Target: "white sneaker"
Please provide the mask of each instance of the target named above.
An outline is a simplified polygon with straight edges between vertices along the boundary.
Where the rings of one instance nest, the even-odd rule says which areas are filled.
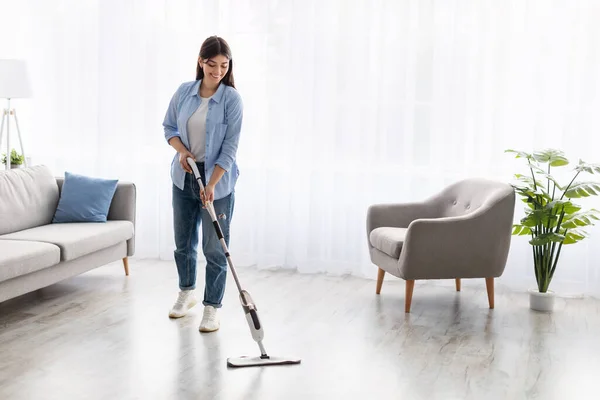
[[[169,318],[179,318],[185,316],[190,309],[197,304],[197,301],[193,290],[187,290],[183,291],[180,291],[177,300],[173,306],[169,313]]]
[[[220,326],[219,318],[217,314],[217,309],[212,306],[205,306],[203,317],[199,328],[200,332],[212,332],[218,330]]]

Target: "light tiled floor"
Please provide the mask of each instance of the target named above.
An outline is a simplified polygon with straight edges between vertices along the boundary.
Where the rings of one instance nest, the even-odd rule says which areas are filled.
[[[265,345],[271,355],[302,357],[301,365],[240,369],[227,369],[227,357],[258,354],[257,346],[252,340],[231,279],[221,313],[222,327],[217,333],[203,334],[197,332],[203,306],[197,306],[188,317],[171,321],[166,315],[177,294],[177,279],[173,262],[130,260],[131,275],[125,278],[120,261],[42,290],[0,304],[0,399],[401,399],[598,399],[597,386],[600,376],[600,301],[592,299],[559,299],[554,315],[529,311],[527,294],[509,292],[496,285],[495,309],[489,311],[484,282],[463,283],[462,292],[455,292],[452,285],[416,282],[411,314],[404,314],[404,282],[386,277],[381,295],[375,295],[375,281],[354,278],[239,269],[242,282],[255,299],[266,332]],[[201,268],[199,287],[203,288]]]

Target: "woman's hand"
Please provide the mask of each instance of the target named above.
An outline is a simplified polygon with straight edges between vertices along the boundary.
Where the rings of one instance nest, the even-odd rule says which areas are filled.
[[[195,162],[196,160],[193,154],[184,147],[184,148],[179,151],[179,161],[182,167],[185,171],[189,173],[193,173],[193,172],[187,160],[188,157],[191,157]]]
[[[203,203],[205,205],[210,202],[211,204],[214,200],[214,190],[215,188],[213,184],[209,184],[205,186],[204,192],[201,188],[200,192],[200,196]]]

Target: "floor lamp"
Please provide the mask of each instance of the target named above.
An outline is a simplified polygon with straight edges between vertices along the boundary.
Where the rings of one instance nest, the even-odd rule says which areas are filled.
[[[11,99],[18,98],[26,98],[31,97],[31,89],[26,62],[21,60],[5,59],[0,59],[0,98],[7,98],[7,108],[2,110],[2,121],[0,127],[0,149],[1,147],[5,123],[6,121],[6,162],[5,167],[8,171],[11,167],[10,126],[10,117],[13,116],[15,121],[22,154],[24,159],[25,166],[27,167],[27,160],[24,149],[15,108],[11,109]]]

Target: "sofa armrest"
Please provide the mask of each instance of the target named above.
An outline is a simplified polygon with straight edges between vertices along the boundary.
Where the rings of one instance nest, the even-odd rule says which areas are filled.
[[[136,203],[137,191],[134,183],[125,181],[119,181],[111,204],[107,218],[109,220],[126,220],[132,222],[134,229],[134,233],[132,238],[128,240],[128,256],[132,256],[135,252],[135,239],[136,217]]]
[[[508,196],[497,205],[480,208],[469,214],[458,216],[415,220],[409,225],[399,260],[399,267],[402,278],[407,280],[418,279],[484,278],[500,277],[503,273],[508,255],[511,240],[513,216],[512,209],[514,201]]]
[[[134,229],[133,237],[127,241],[128,252],[128,256],[132,256],[135,252],[135,239],[136,217],[136,201],[137,193],[135,183],[124,181],[119,181],[109,209],[107,220],[126,220],[132,222]],[[59,193],[61,192],[64,181],[64,177],[56,177],[57,184],[59,188]]]
[[[119,181],[111,204],[109,209],[108,220],[127,220],[131,222],[135,225],[136,209],[136,185],[130,182]]]

